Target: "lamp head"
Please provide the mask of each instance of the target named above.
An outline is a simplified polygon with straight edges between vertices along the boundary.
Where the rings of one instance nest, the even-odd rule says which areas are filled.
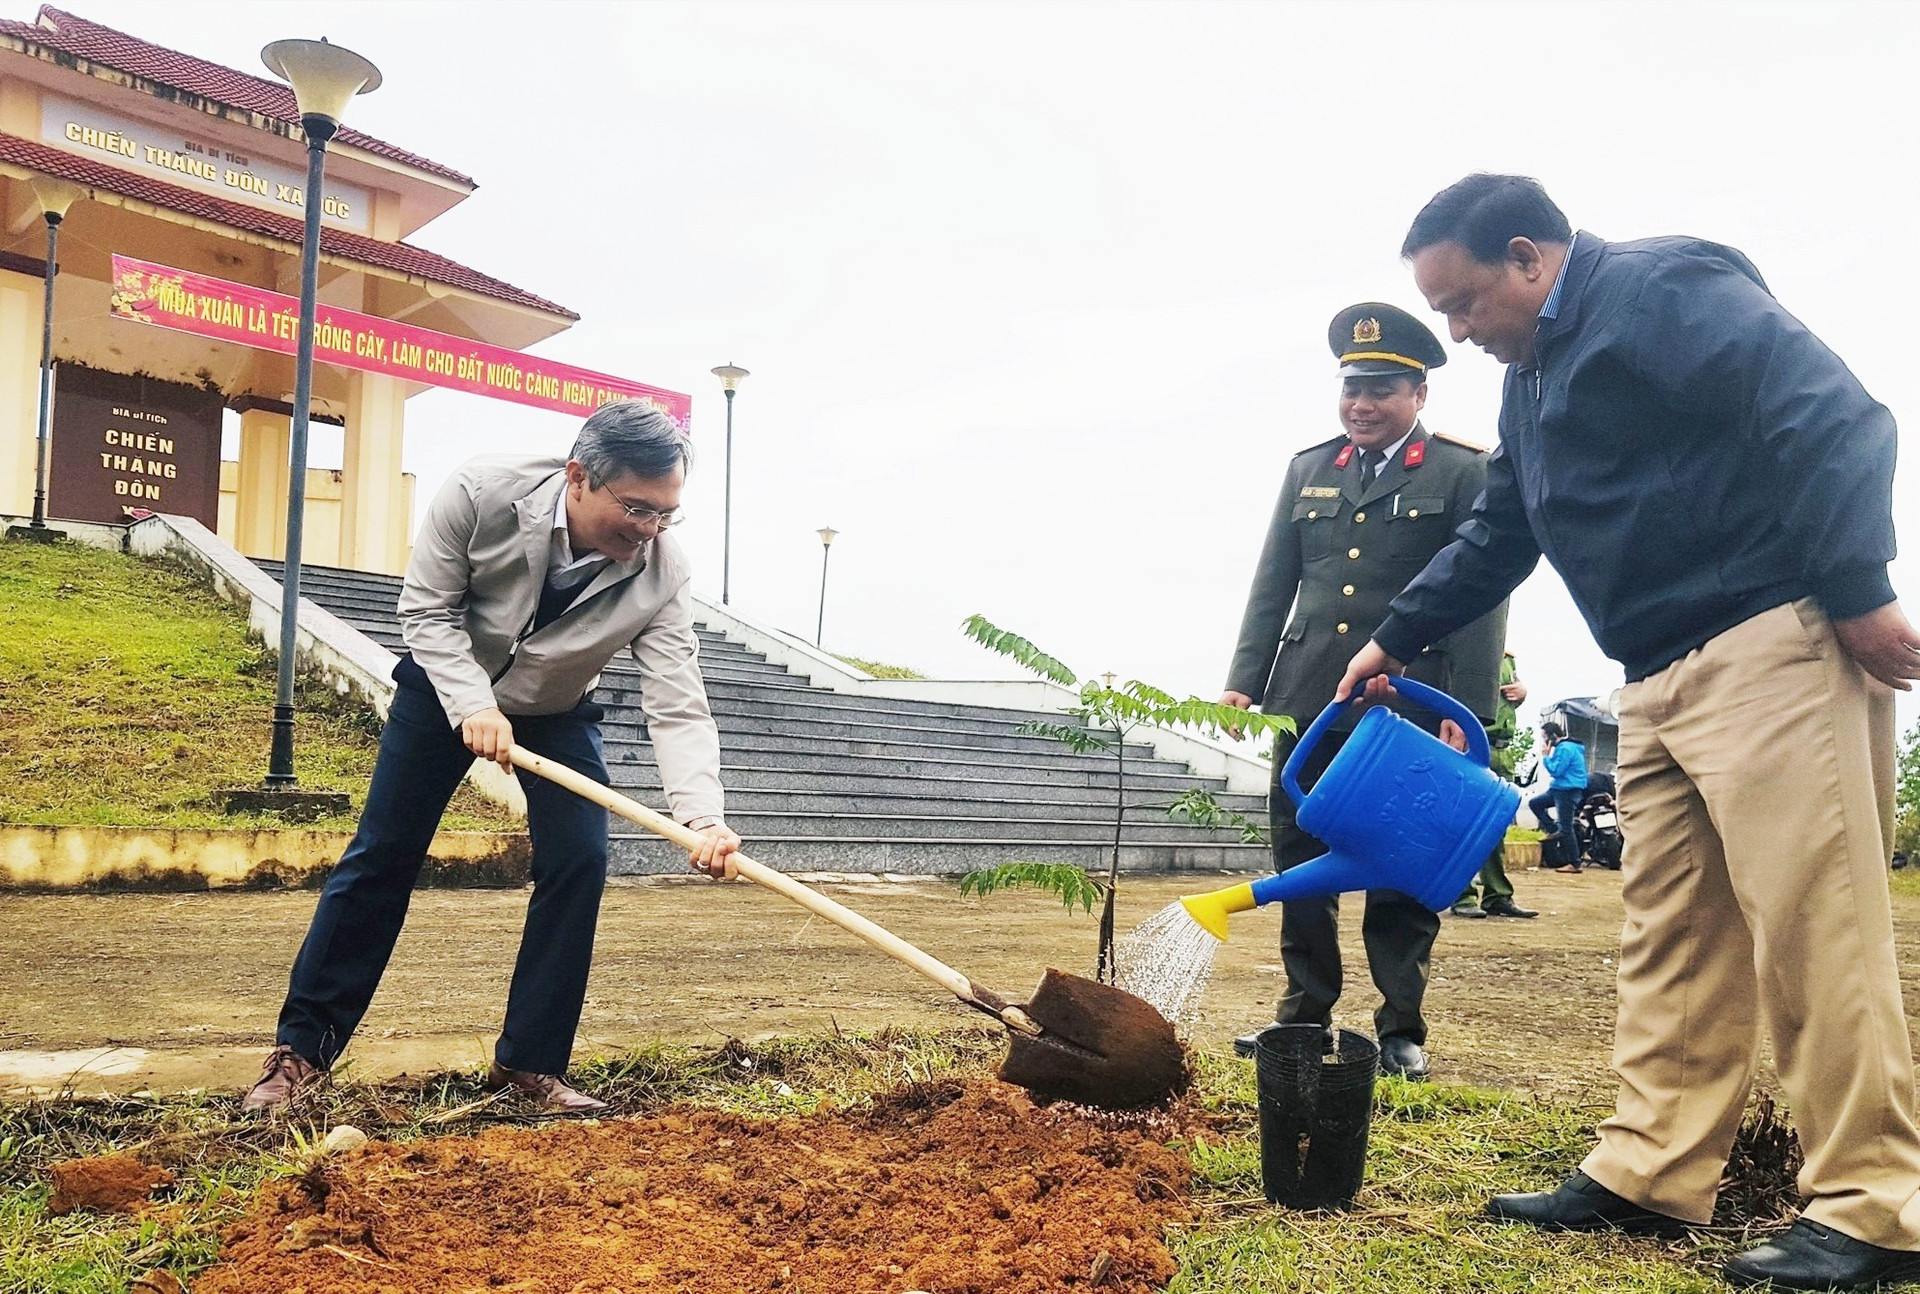
[[[351,51],[322,40],[287,39],[271,43],[262,50],[262,59],[267,68],[291,86],[309,138],[326,139],[336,131],[352,97],[379,88],[382,74],[370,61]]]
[[[741,380],[750,375],[749,371],[735,366],[730,363],[711,369],[712,373],[721,379],[724,392],[730,397],[737,389]]]
[[[839,532],[831,528],[821,528],[818,533],[824,546],[830,547],[833,540]]]
[[[30,181],[30,186],[40,209],[49,224],[57,224],[62,221],[73,202],[88,195],[88,190],[78,185],[54,177],[37,177]]]

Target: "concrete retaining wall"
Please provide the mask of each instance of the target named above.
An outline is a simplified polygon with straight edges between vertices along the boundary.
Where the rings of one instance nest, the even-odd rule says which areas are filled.
[[[225,888],[297,888],[317,886],[337,861],[351,838],[347,833],[282,830],[165,829],[133,827],[0,825],[0,889],[25,891],[122,890],[191,891]],[[522,885],[529,877],[530,845],[524,833],[442,832],[434,838],[422,883],[456,885]]]

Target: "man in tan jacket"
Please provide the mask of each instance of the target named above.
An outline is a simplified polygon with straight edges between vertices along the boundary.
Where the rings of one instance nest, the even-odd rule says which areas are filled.
[[[700,674],[687,559],[671,535],[690,458],[689,443],[668,417],[642,401],[605,405],[586,421],[567,459],[491,455],[462,465],[435,498],[421,527],[398,606],[408,653],[395,669],[396,690],[357,834],[328,879],[294,966],[274,1049],[243,1108],[266,1109],[282,1104],[332,1067],[365,1012],[400,932],[413,886],[445,807],[476,756],[507,767],[515,743],[606,783],[593,688],[603,667],[625,648],[643,672],[643,707],[673,815],[705,837],[690,863],[715,878],[731,878],[739,839],[724,825],[718,738]],[[584,1112],[604,1107],[563,1080],[585,994],[607,858],[607,811],[546,781],[525,779],[534,886],[488,1086],[519,1088],[556,1109]]]

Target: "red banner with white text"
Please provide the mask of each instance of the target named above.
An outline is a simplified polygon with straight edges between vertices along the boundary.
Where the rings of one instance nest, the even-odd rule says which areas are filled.
[[[684,433],[690,430],[690,396],[419,327],[375,317],[321,303],[317,306],[314,355],[320,362],[584,417],[607,402],[630,399],[646,400],[669,414]],[[276,292],[115,254],[112,258],[114,285],[110,306],[114,316],[291,356],[297,349],[299,300]]]

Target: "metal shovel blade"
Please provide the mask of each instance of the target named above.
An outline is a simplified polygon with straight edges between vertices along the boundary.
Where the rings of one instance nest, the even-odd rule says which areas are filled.
[[[1050,968],[1024,1010],[1043,1031],[1038,1037],[1010,1031],[1010,1047],[997,1076],[1039,1096],[1116,1109],[1147,1106],[1186,1089],[1190,1077],[1184,1052],[1171,1024],[1150,1003],[1121,989]]]

